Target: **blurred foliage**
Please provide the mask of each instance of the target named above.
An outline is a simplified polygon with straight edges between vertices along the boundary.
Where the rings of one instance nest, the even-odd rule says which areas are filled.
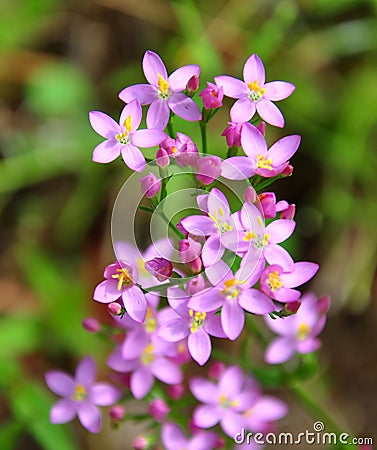
[[[294,96],[281,103],[287,122],[287,130],[269,130],[271,143],[283,134],[300,133],[304,139],[300,151],[294,159],[295,176],[276,185],[279,197],[298,203],[298,236],[289,243],[297,257],[320,261],[322,268],[315,287],[319,294],[330,292],[335,310],[344,307],[361,312],[368,307],[375,284],[377,230],[376,181],[377,157],[375,152],[377,88],[377,2],[364,0],[212,0],[205,2],[190,0],[87,0],[80,2],[57,0],[2,1],[0,20],[0,177],[1,248],[0,391],[5,403],[0,407],[0,446],[1,450],[20,449],[69,450],[88,445],[71,434],[70,428],[48,426],[48,413],[52,400],[43,383],[43,372],[53,366],[72,371],[77,358],[91,351],[99,358],[103,350],[95,338],[82,331],[80,324],[83,317],[97,314],[90,300],[93,287],[101,277],[102,266],[112,258],[108,228],[111,208],[118,190],[128,172],[122,162],[107,166],[93,164],[90,160],[92,148],[100,141],[88,124],[87,113],[93,109],[103,110],[117,117],[122,106],[116,95],[124,86],[143,81],[141,61],[144,50],[150,48],[160,53],[170,71],[182,64],[195,62],[202,66],[202,79],[211,81],[215,75],[225,72],[240,77],[244,60],[252,53],[257,52],[265,62],[268,80],[280,79],[291,80],[298,86]],[[229,117],[221,110],[209,127],[212,150],[224,156],[224,140],[213,132],[224,128]],[[185,132],[198,140],[199,130],[196,124],[185,124]]]

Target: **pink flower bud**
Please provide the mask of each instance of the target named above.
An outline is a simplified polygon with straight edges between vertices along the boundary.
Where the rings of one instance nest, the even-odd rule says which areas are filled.
[[[288,164],[281,173],[280,175],[287,177],[292,175],[294,169],[292,165]]]
[[[282,219],[286,219],[291,220],[294,218],[295,214],[296,208],[295,204],[290,204],[286,209],[281,212],[280,217]]]
[[[156,163],[159,167],[163,168],[167,167],[170,163],[170,160],[168,152],[163,148],[161,147],[157,150],[156,157]]]
[[[202,248],[201,244],[190,237],[189,237],[185,239],[184,239],[179,242],[178,249],[178,254],[180,258],[183,263],[188,263],[193,261],[200,255]]]
[[[282,314],[285,316],[289,316],[297,313],[301,305],[301,301],[299,300],[291,302],[285,304],[283,310],[282,309]]]
[[[132,447],[135,450],[145,450],[148,448],[149,444],[148,440],[143,436],[139,436],[134,439]]]
[[[154,400],[150,403],[148,410],[149,414],[158,422],[162,422],[170,411],[170,409],[163,399],[159,398]]]
[[[215,84],[207,82],[207,87],[200,92],[199,94],[202,98],[204,109],[215,109],[221,107],[224,94],[223,92],[223,88],[219,87]]]
[[[272,218],[276,217],[276,197],[274,193],[272,192],[266,192],[258,195],[258,198],[262,207],[265,218]]]
[[[163,258],[156,257],[151,260],[145,262],[145,268],[148,272],[154,276],[160,281],[164,281],[172,276],[173,266],[171,262]]]
[[[221,175],[221,158],[216,156],[208,155],[210,156],[205,156],[198,159],[197,164],[197,173],[196,178],[205,185],[209,185],[210,184]]]
[[[244,198],[245,202],[252,203],[254,203],[255,202],[257,198],[257,194],[255,190],[252,186],[248,186],[245,191],[244,194]]]
[[[218,437],[216,442],[215,445],[215,450],[220,450],[225,448],[225,441],[222,437]]]
[[[174,385],[169,385],[167,389],[167,393],[170,398],[174,400],[179,400],[183,395],[185,391],[185,389],[183,385],[181,384],[178,384]]]
[[[263,120],[261,123],[257,125],[257,129],[260,131],[263,136],[265,136],[266,130],[266,124]]]
[[[221,135],[226,137],[226,140],[228,147],[240,147],[241,145],[241,133],[243,125],[243,123],[228,122],[229,126],[225,129]]]
[[[189,265],[193,273],[199,273],[201,270],[203,265],[200,256],[193,261],[189,262]]]
[[[125,414],[125,408],[119,405],[115,405],[110,409],[109,414],[109,415],[112,421],[117,422],[121,421],[124,418]]]
[[[121,314],[122,310],[122,308],[120,304],[116,302],[109,303],[107,308],[111,315],[112,314],[113,316],[117,316]]]
[[[198,425],[197,426],[193,419],[191,419],[188,424],[188,427],[189,433],[194,435],[202,431],[202,427],[201,429]]]
[[[176,224],[176,228],[186,237],[187,237],[189,233],[184,227],[181,222],[181,220]]]
[[[210,377],[215,380],[218,380],[221,375],[225,369],[225,367],[226,367],[224,363],[219,361],[214,361],[216,362],[212,363],[209,369],[208,373],[209,377]]]
[[[195,75],[193,75],[188,81],[186,86],[186,90],[189,95],[194,93],[198,90],[199,84],[199,78]]]
[[[206,286],[206,282],[203,276],[199,275],[194,278],[191,278],[187,283],[186,288],[186,292],[191,296],[203,290]]]
[[[318,299],[318,303],[317,304],[318,310],[321,315],[325,315],[328,311],[329,310],[331,301],[329,296],[325,296]]]
[[[139,179],[140,184],[141,182],[141,186],[142,194],[144,195],[148,198],[152,198],[153,197],[160,191],[161,187],[161,180],[157,178],[154,174],[150,172],[149,174]]]
[[[83,327],[88,331],[92,333],[95,333],[99,331],[101,327],[101,326],[100,322],[97,319],[89,317],[87,318],[85,318],[82,322]]]
[[[189,166],[194,166],[198,158],[198,150],[196,146],[192,140],[187,135],[178,132],[176,141],[168,136],[160,145],[160,148],[163,148],[168,154],[171,158],[175,159],[177,164],[182,167]]]

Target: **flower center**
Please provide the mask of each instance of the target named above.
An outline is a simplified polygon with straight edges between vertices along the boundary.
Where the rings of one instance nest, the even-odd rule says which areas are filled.
[[[267,159],[266,156],[264,156],[260,154],[259,154],[257,155],[256,156],[257,164],[257,168],[272,170],[272,159],[270,158]]]
[[[157,326],[157,322],[155,317],[154,316],[152,311],[151,308],[148,307],[144,324],[144,327],[148,334],[154,332]]]
[[[302,340],[306,339],[310,331],[310,327],[305,323],[301,323],[299,326],[297,333],[297,339]]]
[[[158,95],[160,99],[166,100],[169,98],[170,94],[170,90],[168,81],[164,79],[160,73],[157,73],[158,81]]]
[[[85,388],[80,384],[79,384],[75,386],[75,391],[73,395],[71,397],[72,399],[77,401],[81,401],[85,400],[87,396],[87,392]]]
[[[203,326],[205,321],[206,316],[206,312],[195,312],[191,309],[190,308],[189,313],[189,314],[191,318],[191,325],[190,332],[195,333],[198,329],[199,328]]]
[[[268,277],[267,284],[271,290],[272,291],[274,291],[282,287],[284,285],[283,284],[280,279],[279,274],[277,270],[274,271],[269,273]]]
[[[113,274],[112,277],[114,279],[118,279],[118,283],[117,288],[120,291],[123,287],[131,285],[133,283],[132,278],[130,274],[127,269],[123,268],[120,268],[116,270],[118,274]]]
[[[233,299],[237,298],[239,294],[239,289],[236,287],[242,283],[234,278],[231,279],[227,280],[224,283],[224,289],[220,291],[222,293],[221,294],[225,295],[227,299]]]
[[[265,88],[261,88],[258,83],[258,80],[255,80],[252,82],[247,83],[248,86],[250,90],[249,97],[251,100],[256,101],[260,100],[263,96],[266,90]]]
[[[221,407],[226,408],[234,407],[238,406],[239,402],[235,400],[230,400],[223,394],[221,394],[219,398],[219,402]]]
[[[128,116],[125,120],[123,124],[123,127],[125,127],[125,131],[121,132],[123,133],[118,133],[115,137],[120,144],[125,145],[129,143],[129,135],[132,129],[132,116]]]
[[[222,234],[228,231],[232,231],[233,230],[233,226],[228,223],[225,219],[225,215],[224,211],[222,207],[220,207],[216,210],[215,210],[213,214],[209,213],[208,214],[208,215],[216,225],[220,233],[221,234]]]
[[[154,353],[154,345],[150,343],[151,344],[148,344],[144,350],[143,354],[141,356],[141,361],[143,365],[148,365],[153,362],[155,358]]]

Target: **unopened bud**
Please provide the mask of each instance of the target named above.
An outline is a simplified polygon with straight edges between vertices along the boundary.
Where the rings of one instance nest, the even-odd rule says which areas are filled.
[[[125,414],[125,408],[119,405],[116,405],[112,407],[111,408],[109,412],[109,417],[110,417],[112,421],[117,422],[121,421],[124,418]]]
[[[119,303],[115,302],[111,302],[108,306],[107,308],[111,315],[116,316],[121,315],[122,311],[122,307]]]
[[[296,300],[298,301],[290,302],[285,304],[283,310],[281,311],[282,315],[286,316],[290,316],[291,315],[296,314],[299,309],[301,305],[301,301],[300,300]]]
[[[88,331],[92,333],[95,333],[99,331],[101,327],[101,326],[100,322],[97,319],[89,317],[87,318],[85,318],[82,322],[83,327]]]
[[[148,410],[149,414],[158,422],[162,422],[170,411],[170,409],[163,399],[159,398],[154,400],[150,403]]]
[[[159,167],[163,168],[167,167],[170,163],[170,158],[168,153],[164,148],[160,147],[157,151],[156,156],[156,163]]]
[[[293,167],[292,165],[288,164],[285,168],[281,173],[280,175],[287,177],[291,176],[293,173],[294,168]]]
[[[175,400],[176,400],[180,399],[183,395],[185,391],[185,389],[183,385],[181,384],[175,384],[177,385],[172,385],[168,386],[167,391],[168,396],[172,399]]]
[[[223,88],[219,87],[215,84],[207,82],[207,87],[200,92],[198,96],[202,97],[203,105],[205,109],[215,109],[221,107],[224,94],[223,92]]]
[[[216,442],[215,444],[215,448],[216,450],[220,450],[225,448],[225,444],[226,444],[224,439],[222,437],[218,437]]]
[[[144,450],[148,449],[149,445],[149,443],[147,439],[143,436],[139,436],[135,438],[133,442],[132,447],[135,450]]]
[[[280,217],[282,219],[286,219],[291,220],[294,218],[296,210],[296,208],[295,204],[290,204],[286,209],[281,212]]]
[[[195,93],[198,89],[199,85],[199,80],[198,76],[194,75],[188,80],[186,87],[186,90],[188,95]]]
[[[325,296],[318,299],[317,307],[321,315],[325,315],[328,311],[330,307],[331,300],[329,296]]]
[[[266,192],[258,195],[258,198],[261,205],[265,218],[275,218],[276,216],[276,197],[274,193],[272,192]]]
[[[141,184],[141,188],[142,194],[146,196],[147,198],[151,198],[153,197],[160,191],[161,187],[161,180],[157,178],[154,174],[150,172],[149,174],[139,179],[139,181]]]
[[[223,131],[221,135],[226,137],[226,140],[228,147],[240,147],[241,145],[241,131],[244,123],[229,122],[229,126]]]
[[[260,131],[263,136],[265,136],[266,132],[266,123],[263,121],[257,125],[257,129]]]
[[[206,185],[210,184],[221,175],[221,159],[217,156],[209,155],[211,156],[206,156],[202,157],[197,160],[197,172],[196,177],[202,184]]]
[[[194,278],[191,278],[187,283],[186,288],[186,292],[191,296],[203,290],[206,286],[206,282],[203,276],[199,275]]]
[[[245,191],[244,194],[244,198],[245,202],[252,203],[254,203],[255,202],[257,198],[257,194],[255,190],[252,186],[248,186]]]
[[[225,369],[225,365],[224,363],[219,361],[214,361],[216,362],[212,363],[209,369],[208,373],[209,377],[217,381]]]
[[[193,261],[200,255],[202,248],[201,244],[193,239],[189,237],[185,239],[184,239],[179,242],[178,249],[178,254],[180,258],[183,263],[189,263]]]
[[[164,258],[157,257],[145,262],[145,269],[160,281],[164,281],[172,276],[173,268],[172,263]]]
[[[200,272],[203,266],[202,261],[200,257],[198,257],[193,261],[189,262],[189,265],[193,273],[196,274]]]

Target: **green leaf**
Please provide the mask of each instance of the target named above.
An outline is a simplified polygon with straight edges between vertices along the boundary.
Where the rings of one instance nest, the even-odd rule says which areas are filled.
[[[19,437],[23,430],[23,426],[19,423],[14,421],[8,421],[0,426],[0,446],[1,450],[12,450],[16,448],[16,444]]]

